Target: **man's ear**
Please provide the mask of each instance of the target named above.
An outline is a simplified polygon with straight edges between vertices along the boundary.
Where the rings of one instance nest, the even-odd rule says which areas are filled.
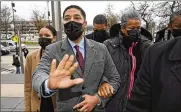
[[[83,26],[83,32],[85,33],[87,25],[87,21],[84,21]]]
[[[108,28],[108,24],[104,24],[106,25],[106,30],[110,29]]]
[[[83,26],[84,27],[86,28],[87,24],[87,21],[84,21]]]
[[[170,22],[168,25],[168,29],[171,30],[172,28],[172,26]]]

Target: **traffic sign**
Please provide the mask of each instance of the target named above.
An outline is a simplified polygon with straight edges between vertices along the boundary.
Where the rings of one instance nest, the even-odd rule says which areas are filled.
[[[13,36],[13,41],[18,43],[19,37],[18,38],[17,34]]]

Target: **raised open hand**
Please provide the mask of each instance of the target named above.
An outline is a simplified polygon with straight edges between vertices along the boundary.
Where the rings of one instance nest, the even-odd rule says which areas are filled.
[[[54,90],[59,88],[61,89],[68,88],[74,85],[83,83],[84,80],[82,78],[72,79],[71,80],[71,76],[75,70],[78,66],[78,62],[74,63],[74,56],[72,55],[70,56],[66,54],[63,58],[59,64],[57,68],[56,67],[56,61],[54,58],[51,64],[50,73],[49,75],[48,86],[49,89]]]

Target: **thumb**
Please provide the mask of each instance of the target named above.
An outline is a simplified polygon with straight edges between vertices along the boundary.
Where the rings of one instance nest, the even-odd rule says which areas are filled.
[[[85,81],[81,78],[77,78],[72,80],[74,85],[77,85],[83,83]]]
[[[83,83],[85,81],[81,78],[78,78],[71,80],[70,84],[69,82],[69,87]]]
[[[86,94],[82,96],[84,98],[88,95]]]
[[[56,69],[56,61],[57,60],[53,59],[51,65],[50,72],[54,72]]]

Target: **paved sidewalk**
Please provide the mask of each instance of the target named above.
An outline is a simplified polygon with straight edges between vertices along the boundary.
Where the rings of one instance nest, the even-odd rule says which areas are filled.
[[[24,111],[23,106],[24,108],[24,104],[23,97],[1,97],[1,112],[8,112],[6,111],[11,112],[16,112],[14,111],[19,112],[23,112]]]
[[[24,100],[23,102],[24,96],[24,75],[22,74],[12,74],[7,72],[3,72],[3,74],[1,71],[1,112],[16,112],[14,111],[19,112],[23,112],[24,110]]]

